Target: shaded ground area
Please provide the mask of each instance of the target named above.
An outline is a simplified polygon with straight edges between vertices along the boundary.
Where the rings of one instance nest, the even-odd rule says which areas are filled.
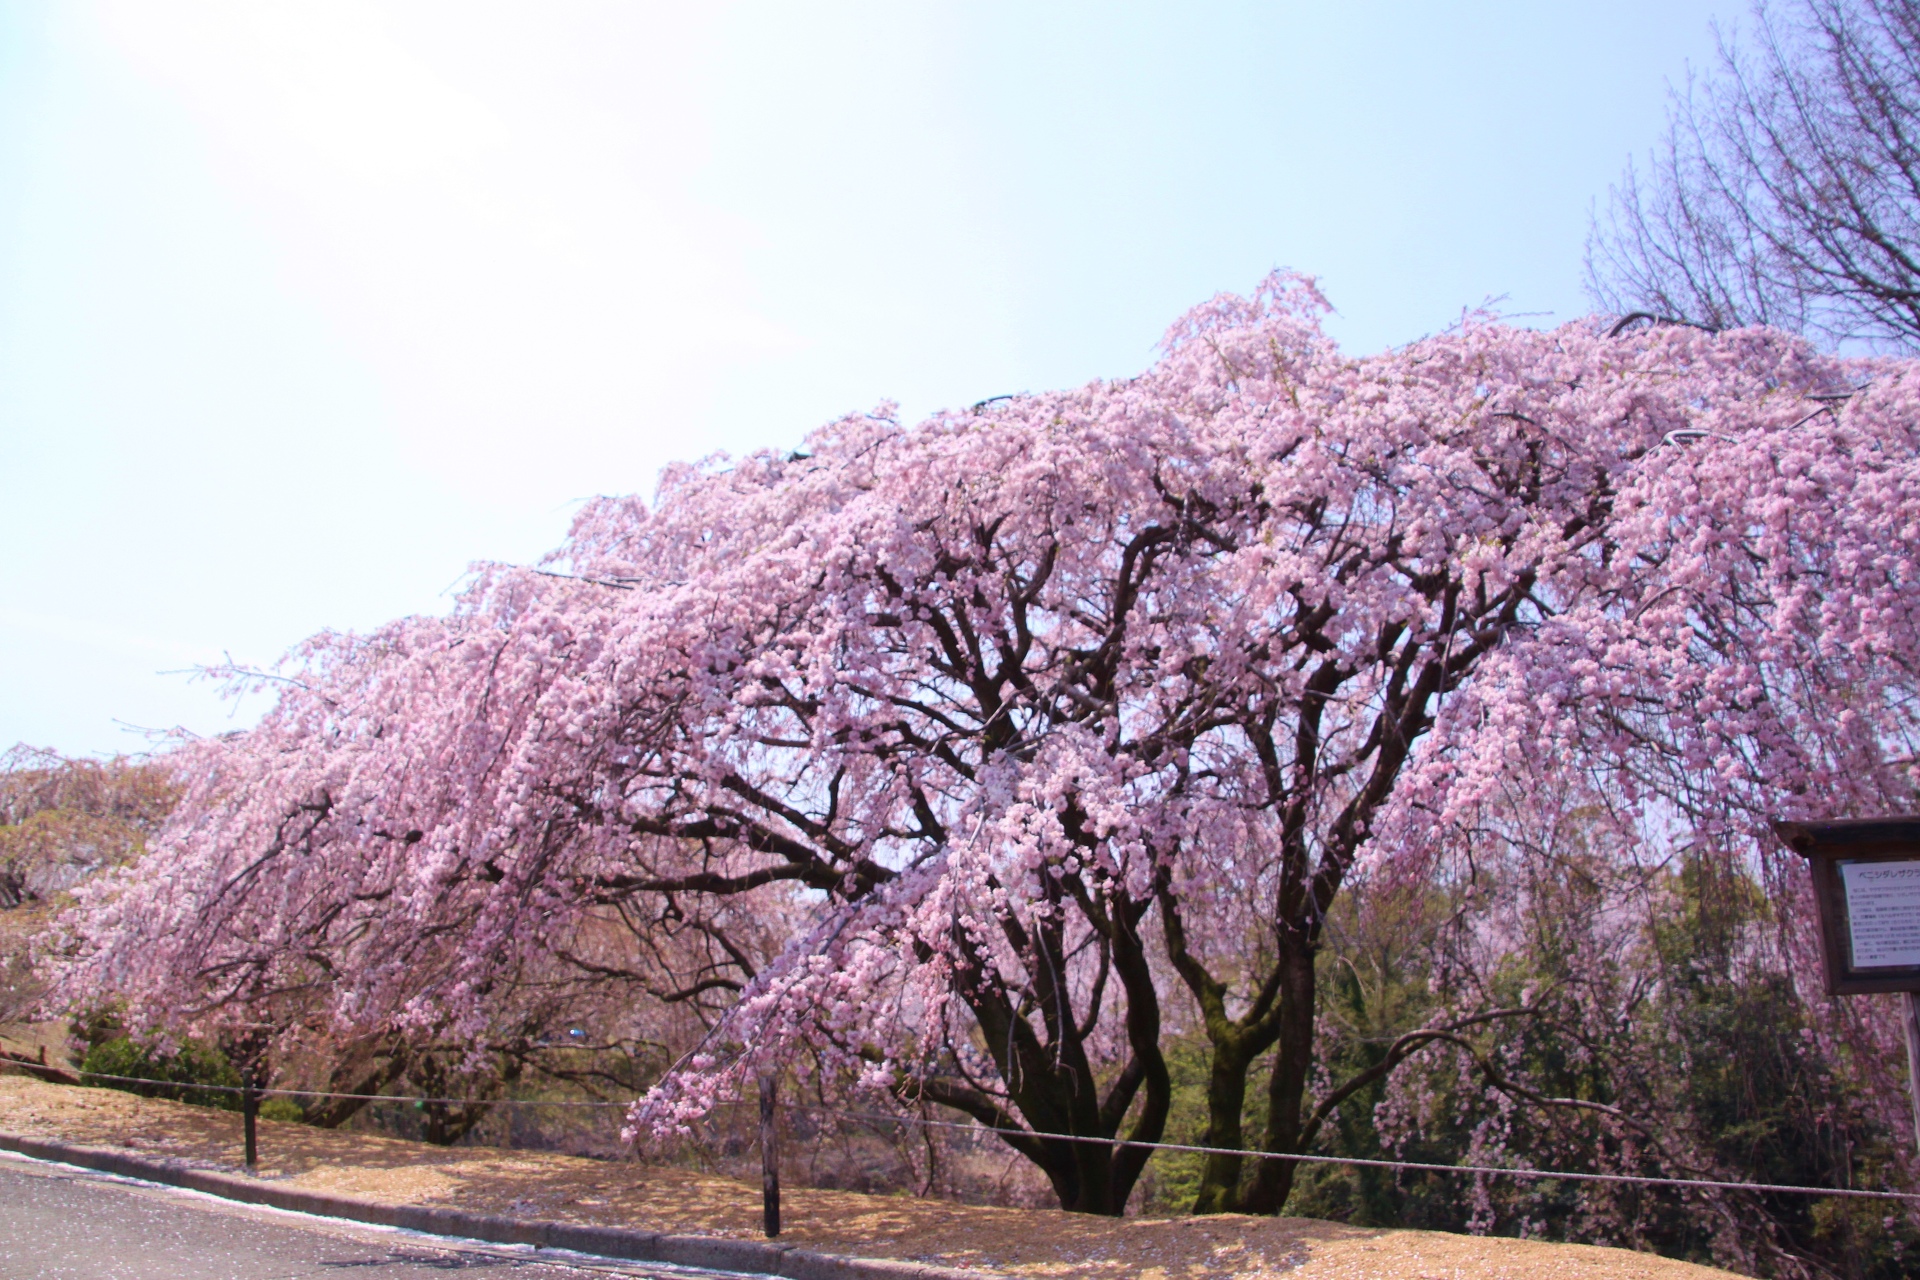
[[[1429,1232],[1367,1230],[1307,1219],[1246,1217],[1099,1219],[1056,1212],[979,1207],[900,1197],[791,1188],[783,1197],[784,1243],[831,1253],[921,1261],[1049,1280],[1204,1280],[1273,1276],[1299,1280],[1706,1280],[1726,1272],[1629,1251]],[[259,1175],[296,1186],[384,1201],[444,1205],[476,1212],[694,1234],[759,1238],[758,1187],[680,1169],[488,1148],[439,1148],[387,1138],[261,1121]],[[242,1164],[238,1115],[107,1091],[55,1085],[16,1075],[0,1075],[0,1132],[125,1150],[194,1167],[237,1172]]]

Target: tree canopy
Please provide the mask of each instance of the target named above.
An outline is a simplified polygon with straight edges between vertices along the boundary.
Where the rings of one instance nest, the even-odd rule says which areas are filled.
[[[1303,1151],[1362,1080],[1310,1080],[1325,922],[1352,887],[1431,880],[1487,821],[1518,821],[1503,788],[1521,774],[1592,802],[1638,833],[1683,830],[1730,846],[1764,831],[1765,818],[1911,805],[1920,533],[1920,367],[1838,361],[1779,331],[1574,323],[1543,333],[1484,319],[1380,356],[1350,358],[1321,333],[1312,285],[1277,275],[1251,297],[1220,296],[1187,315],[1140,377],[982,404],[905,426],[887,410],[830,424],[797,449],[672,469],[656,497],[596,500],[543,568],[484,567],[453,613],[313,640],[289,660],[279,702],[255,730],[180,754],[186,798],[152,854],[95,889],[67,921],[67,997],[123,999],[137,1024],[206,1030],[296,1003],[351,1029],[428,1024],[476,1039],[556,974],[615,979],[714,1011],[708,1038],[635,1111],[635,1130],[681,1123],[755,1074],[801,1055],[1001,1128],[1071,1210],[1120,1213],[1148,1157],[1167,1126],[1169,1022],[1202,1028],[1209,1056],[1207,1145]],[[1290,1193],[1292,1163],[1209,1158],[1198,1206],[1277,1212]],[[1458,1010],[1365,1069],[1375,1081],[1420,1047],[1529,1010],[1525,999]],[[1266,1090],[1264,1132],[1242,1133],[1249,1082]]]

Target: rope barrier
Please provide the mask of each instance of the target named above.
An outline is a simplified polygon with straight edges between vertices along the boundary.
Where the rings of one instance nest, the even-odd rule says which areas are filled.
[[[1101,1145],[1206,1154],[1232,1155],[1267,1160],[1464,1174],[1505,1176],[1525,1179],[1581,1181],[1802,1194],[1831,1197],[1920,1201],[1920,1193],[1678,1178],[1638,1175],[1539,1170],[1499,1166],[1457,1165],[1298,1153],[1279,1153],[1197,1145],[1044,1133],[967,1123],[844,1111],[801,1104],[784,1104],[791,1109],[906,1124]]]
[[[1045,1133],[966,1122],[945,1121],[783,1102],[782,1109],[858,1120],[1033,1139],[1209,1155],[1222,1155],[1300,1163],[1540,1180],[1557,1180],[1841,1198],[1920,1202],[1920,1193],[1624,1174],[1545,1170],[1500,1166],[1460,1165],[1301,1153],[1286,1153],[1080,1135]],[[562,1108],[630,1108],[629,1103],[519,1099],[462,1099],[340,1093],[316,1090],[257,1089],[255,1097],[303,1097],[420,1104],[553,1107]],[[165,1081],[81,1071],[74,1074],[91,1079],[228,1093],[245,1093],[242,1087]],[[718,1104],[730,1108],[756,1105],[742,1102]]]

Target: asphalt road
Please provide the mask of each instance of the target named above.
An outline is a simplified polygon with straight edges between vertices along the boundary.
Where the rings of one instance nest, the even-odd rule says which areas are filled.
[[[658,1269],[638,1264],[568,1258],[507,1246],[456,1243],[420,1233],[388,1230],[245,1205],[62,1166],[15,1158],[0,1158],[0,1280],[287,1280],[330,1276],[340,1280],[418,1280],[466,1271],[479,1280],[583,1280],[616,1276],[672,1276],[677,1280],[717,1274]]]

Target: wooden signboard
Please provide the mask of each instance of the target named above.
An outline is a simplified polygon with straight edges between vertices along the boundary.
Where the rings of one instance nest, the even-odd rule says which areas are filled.
[[[1920,816],[1907,816],[1821,822],[1776,822],[1773,829],[1787,846],[1808,859],[1813,877],[1826,987],[1831,996],[1904,992],[1901,1021],[1907,1046],[1910,1096],[1913,1104],[1916,1144],[1920,1144]]]
[[[1808,859],[1813,876],[1826,986],[1831,996],[1920,991],[1920,817],[1907,816],[1857,820],[1775,823],[1775,831],[1787,846]]]

